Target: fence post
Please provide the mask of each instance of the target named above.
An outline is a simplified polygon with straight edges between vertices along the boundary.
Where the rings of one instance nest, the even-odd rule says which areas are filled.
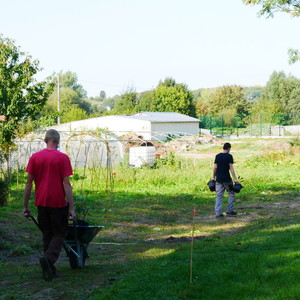
[[[239,136],[238,131],[239,126],[238,119],[238,114],[236,114],[236,132],[237,138]]]
[[[222,139],[224,135],[224,116],[222,113],[222,119],[221,117],[222,124],[221,122],[222,130],[222,132],[221,130],[222,134]]]
[[[260,112],[259,116],[260,124],[260,136],[262,136],[262,115]]]

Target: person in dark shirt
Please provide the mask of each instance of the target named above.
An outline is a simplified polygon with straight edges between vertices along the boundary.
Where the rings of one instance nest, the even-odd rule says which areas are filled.
[[[215,212],[217,218],[224,217],[222,210],[222,203],[225,190],[228,192],[228,205],[226,214],[229,216],[234,216],[238,214],[233,210],[234,208],[235,195],[233,189],[232,191],[233,183],[230,174],[231,174],[233,178],[235,183],[239,183],[234,170],[233,163],[233,156],[229,153],[231,149],[231,144],[226,142],[223,146],[223,152],[216,155],[214,163],[213,174],[212,180],[216,181],[216,199]]]

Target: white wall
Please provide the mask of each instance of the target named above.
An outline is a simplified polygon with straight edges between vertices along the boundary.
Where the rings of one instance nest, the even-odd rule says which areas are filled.
[[[288,126],[284,126],[284,129],[287,135],[290,133],[291,134],[295,134],[300,135],[300,125],[290,125]]]
[[[153,123],[152,126],[152,135],[154,139],[162,140],[164,141],[168,135],[168,134],[172,135],[176,135],[180,134],[185,135],[195,135],[199,134],[199,122],[192,123],[175,122],[171,122],[173,123]]]

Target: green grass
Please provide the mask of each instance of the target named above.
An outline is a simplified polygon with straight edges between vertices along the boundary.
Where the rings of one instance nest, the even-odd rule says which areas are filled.
[[[4,278],[0,284],[1,299],[44,299],[51,295],[51,299],[237,299],[299,299],[300,251],[299,245],[300,227],[298,223],[300,214],[299,194],[300,163],[297,144],[288,151],[274,151],[274,147],[287,142],[278,140],[238,140],[233,146],[236,172],[243,180],[244,189],[237,196],[236,208],[239,213],[238,218],[214,219],[214,204],[215,194],[210,192],[206,185],[212,173],[212,161],[215,154],[220,151],[220,147],[212,147],[211,157],[198,159],[177,158],[175,166],[167,166],[156,169],[134,169],[120,167],[111,171],[105,170],[79,170],[72,180],[74,192],[88,209],[88,220],[92,223],[106,226],[89,246],[90,257],[82,270],[71,270],[63,251],[57,267],[61,279],[50,282],[42,281],[38,258],[42,250],[40,233],[34,224],[21,216],[23,192],[25,181],[24,174],[18,174],[18,181],[13,184],[8,205],[0,208],[0,277]],[[194,230],[193,277],[190,285],[190,269],[192,225],[194,206],[197,210]],[[35,215],[36,211],[31,201],[31,208]],[[198,153],[204,153],[200,145]]]
[[[283,225],[279,228],[272,226],[281,220],[274,220],[258,222],[244,230],[241,234],[217,239],[208,239],[194,244],[193,280],[191,286],[189,281],[190,259],[190,245],[184,245],[174,249],[155,247],[145,252],[131,255],[135,263],[131,265],[131,270],[124,279],[105,291],[97,290],[87,299],[205,299],[297,299],[300,291],[299,282],[300,252],[298,242],[300,234],[300,225]],[[265,226],[274,228],[267,230],[260,230]]]

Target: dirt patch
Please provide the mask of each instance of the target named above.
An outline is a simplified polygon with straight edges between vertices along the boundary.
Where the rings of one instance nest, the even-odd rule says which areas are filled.
[[[50,300],[57,299],[63,296],[64,294],[64,292],[53,288],[47,288],[42,290],[35,292],[37,293],[32,294],[30,299],[37,299]]]
[[[192,241],[192,239],[195,240],[202,240],[206,238],[206,236],[200,236],[188,237],[186,236],[176,237],[171,236],[163,240],[163,242],[168,243],[187,243]]]
[[[181,153],[187,151],[189,151],[196,148],[197,145],[222,145],[223,141],[213,136],[207,135],[205,136],[186,136],[169,142],[164,144],[163,146],[160,145],[157,151],[161,148],[161,150],[163,150],[168,153],[173,152],[177,153]]]

